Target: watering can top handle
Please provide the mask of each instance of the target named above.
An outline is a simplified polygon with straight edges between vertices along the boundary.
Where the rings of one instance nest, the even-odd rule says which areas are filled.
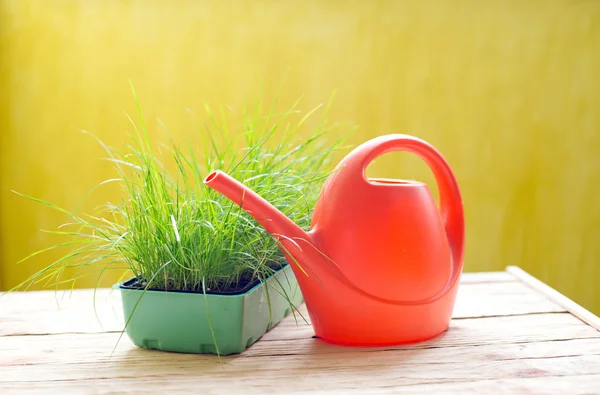
[[[392,151],[407,151],[417,155],[426,162],[433,172],[438,185],[440,202],[440,209],[452,253],[453,267],[453,272],[450,284],[454,283],[462,269],[464,252],[464,215],[461,194],[457,181],[448,163],[438,150],[425,141],[412,136],[401,134],[391,134],[377,137],[364,143],[355,150],[353,158],[349,158],[351,162],[357,161],[360,165],[359,170],[364,182],[368,182],[365,175],[366,168],[377,157]]]

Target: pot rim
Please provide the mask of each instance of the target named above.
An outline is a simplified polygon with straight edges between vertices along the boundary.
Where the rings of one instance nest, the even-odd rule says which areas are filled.
[[[124,292],[148,292],[157,294],[170,293],[186,295],[194,295],[204,297],[204,295],[212,297],[237,297],[244,296],[256,291],[258,289],[274,278],[279,273],[284,271],[289,268],[291,269],[289,263],[286,263],[276,270],[268,277],[264,281],[255,280],[255,284],[251,287],[242,292],[241,291],[230,293],[208,292],[202,292],[182,290],[172,290],[150,289],[141,289],[129,288],[125,286],[126,283],[131,281],[136,278],[135,276],[120,282],[113,285],[112,288]]]

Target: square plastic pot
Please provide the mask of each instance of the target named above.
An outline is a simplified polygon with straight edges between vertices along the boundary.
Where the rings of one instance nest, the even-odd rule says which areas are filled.
[[[122,302],[127,335],[135,345],[142,348],[185,353],[216,354],[215,339],[219,355],[226,355],[240,353],[255,342],[291,312],[290,302],[296,307],[304,301],[295,277],[290,266],[285,265],[262,283],[258,284],[244,293],[232,295],[207,294],[191,292],[185,292],[127,289],[134,279],[127,280],[112,287],[121,291]]]

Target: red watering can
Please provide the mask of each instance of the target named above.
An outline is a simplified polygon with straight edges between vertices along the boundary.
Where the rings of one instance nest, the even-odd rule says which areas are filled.
[[[450,167],[441,154],[426,141],[407,135],[394,134],[377,137],[362,144],[347,155],[325,182],[315,208],[310,231],[305,232],[269,203],[242,184],[221,171],[212,172],[203,182],[243,208],[277,239],[281,249],[293,269],[303,295],[316,336],[331,343],[374,346],[401,344],[429,339],[445,331],[449,326],[463,265],[464,243],[464,213],[459,187]],[[441,206],[439,211],[426,184],[413,181],[365,178],[366,167],[377,157],[392,151],[407,151],[417,154],[428,163],[437,180]]]

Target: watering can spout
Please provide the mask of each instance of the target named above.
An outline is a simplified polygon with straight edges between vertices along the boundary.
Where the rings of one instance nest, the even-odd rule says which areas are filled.
[[[250,215],[268,232],[276,239],[283,253],[294,261],[298,261],[309,264],[305,258],[305,246],[312,245],[311,236],[297,225],[270,203],[246,186],[224,172],[217,170],[208,175],[204,180],[204,184],[220,193],[242,208]]]

